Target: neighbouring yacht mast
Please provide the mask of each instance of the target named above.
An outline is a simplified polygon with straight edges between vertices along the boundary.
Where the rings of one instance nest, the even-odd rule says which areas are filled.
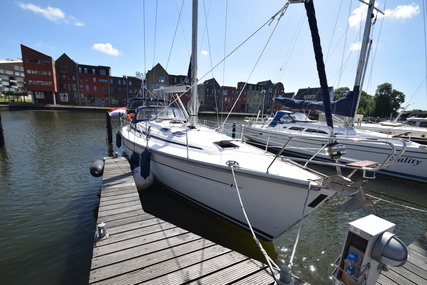
[[[356,75],[353,91],[352,91],[356,97],[356,102],[353,102],[352,109],[352,116],[350,117],[350,121],[345,125],[353,126],[354,124],[355,117],[359,105],[362,88],[365,72],[366,74],[366,68],[369,55],[369,52],[372,41],[370,38],[370,34],[372,23],[371,21],[374,9],[381,13],[384,13],[374,7],[375,0],[370,0],[368,4],[365,1],[359,0],[361,2],[369,6],[368,7],[363,36],[361,49]]]
[[[197,49],[198,17],[198,0],[193,0],[192,9],[192,42],[191,69],[191,110],[189,110],[190,115],[189,128],[195,128],[197,121],[198,104],[197,87],[198,82],[197,75]]]

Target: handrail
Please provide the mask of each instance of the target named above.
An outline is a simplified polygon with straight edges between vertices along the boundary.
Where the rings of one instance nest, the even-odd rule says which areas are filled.
[[[363,170],[375,172],[385,167],[389,167],[390,166],[397,161],[406,150],[406,142],[402,139],[392,139],[402,143],[402,147],[400,151],[398,151],[393,143],[388,140],[380,140],[372,138],[341,138],[325,136],[325,137],[312,136],[302,135],[298,135],[294,134],[289,136],[288,139],[280,150],[278,151],[270,165],[268,167],[266,173],[268,173],[271,166],[276,160],[277,158],[281,156],[283,152],[290,143],[293,140],[297,138],[310,140],[311,139],[315,139],[319,141],[325,141],[325,144],[314,154],[308,159],[304,158],[293,157],[287,156],[282,156],[282,159],[287,159],[301,162],[305,162],[304,168],[309,163],[319,164],[337,167],[343,167],[349,169]],[[382,163],[377,162],[377,166],[354,166],[343,163],[338,163],[336,158],[336,162],[328,162],[315,160],[319,153],[324,150],[326,145],[330,140],[341,141],[349,141],[361,143],[386,144],[390,147],[390,154],[386,157]],[[340,158],[348,163],[358,161],[354,159],[350,158]],[[267,144],[266,149],[272,146]],[[268,140],[268,142],[270,138],[270,134]]]

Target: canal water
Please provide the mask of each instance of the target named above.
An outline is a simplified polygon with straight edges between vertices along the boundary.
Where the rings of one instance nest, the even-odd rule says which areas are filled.
[[[0,284],[86,284],[89,274],[96,223],[96,215],[99,202],[98,192],[103,178],[91,177],[89,169],[92,162],[111,155],[113,150],[121,154],[122,150],[108,147],[105,113],[50,111],[1,111],[6,146],[0,150]],[[292,268],[294,274],[312,284],[331,284],[330,273],[333,269],[332,265],[340,252],[347,228],[347,223],[375,212],[371,206],[357,212],[342,214],[330,212],[346,199],[340,195],[336,195],[315,212],[304,219],[300,238]],[[155,183],[150,189],[141,193],[142,204],[146,211],[232,249],[264,262],[264,258],[249,233],[226,221],[175,195]],[[394,233],[408,245],[427,231],[427,185],[378,175],[377,179],[366,183],[367,193],[384,200],[377,204],[381,217],[397,224]],[[299,226],[295,226],[272,242],[261,242],[268,254],[280,265],[289,263]],[[116,127],[118,120],[114,116],[113,123]],[[321,168],[325,173],[331,170]]]

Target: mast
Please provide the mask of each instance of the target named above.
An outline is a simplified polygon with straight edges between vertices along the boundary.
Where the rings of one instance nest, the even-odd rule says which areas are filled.
[[[198,0],[193,0],[192,9],[192,44],[191,67],[191,75],[192,73],[191,82],[191,104],[190,115],[189,128],[195,128],[197,121],[198,104],[197,87],[198,82],[197,75],[197,48],[198,16]]]
[[[369,51],[371,44],[372,40],[369,38],[372,24],[371,21],[374,8],[375,0],[370,0],[369,3],[359,0],[361,2],[368,5],[368,7],[363,36],[361,49],[356,75],[353,91],[355,97],[355,102],[353,102],[351,114],[352,114],[349,121],[347,125],[352,127],[354,124],[355,116],[359,105],[362,88],[363,81],[366,70],[367,62],[369,55]],[[377,10],[378,11],[382,13],[381,11]]]

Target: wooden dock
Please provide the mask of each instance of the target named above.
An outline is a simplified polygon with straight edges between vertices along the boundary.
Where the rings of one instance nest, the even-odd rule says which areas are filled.
[[[273,284],[274,282],[267,265],[217,244],[147,213],[143,209],[128,162],[125,158],[106,158],[102,185],[100,193],[100,203],[97,222],[105,222],[108,237],[96,242],[93,251],[92,263],[88,284]],[[408,247],[409,253],[409,259],[403,267],[390,267],[389,272],[382,272],[376,284],[382,285],[397,284],[427,284],[427,232]],[[298,279],[294,284],[308,284]]]
[[[382,273],[379,278],[377,284],[383,285],[402,284],[427,284],[427,232],[416,241],[410,245],[408,247],[409,256],[407,262],[401,267],[390,267],[389,271]]]
[[[129,164],[125,158],[105,158],[103,181],[100,193],[100,204],[98,212],[98,223],[102,222],[106,223],[106,230],[108,237],[96,242],[93,251],[92,264],[88,284],[233,284],[273,284],[274,282],[267,265],[224,247],[155,217],[145,212],[142,208],[139,195],[134,183]]]

